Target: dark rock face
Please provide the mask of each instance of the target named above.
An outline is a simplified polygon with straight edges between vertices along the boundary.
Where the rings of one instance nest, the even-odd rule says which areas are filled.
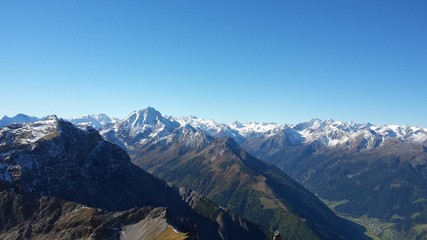
[[[131,209],[126,211],[114,212],[107,212],[99,209],[86,207],[83,205],[71,202],[67,202],[54,197],[46,196],[42,197],[38,200],[25,195],[6,191],[0,192],[0,210],[1,214],[0,225],[0,239],[91,239],[119,239],[124,233],[120,230],[125,227],[143,221],[167,221],[174,218],[168,215],[166,208],[156,208],[148,207]]]
[[[248,239],[261,239],[265,236],[256,226],[219,208],[209,201],[191,190],[177,189],[132,164],[128,156],[121,148],[102,139],[96,130],[89,128],[81,130],[70,123],[54,118],[45,121],[22,125],[16,125],[0,129],[0,190],[11,191],[36,199],[46,196],[54,196],[66,201],[76,202],[90,207],[102,209],[104,211],[125,211],[132,208],[139,208],[148,206],[157,207],[167,207],[170,212],[176,219],[181,218],[186,219],[197,227],[193,236],[197,238],[228,239],[233,239],[237,236],[243,236]]]
[[[4,173],[10,175],[14,181],[8,183],[19,192],[23,192],[41,196],[46,195],[57,196],[66,200],[73,201],[108,210],[122,210],[138,206],[155,205],[159,206],[166,203],[168,197],[162,194],[170,188],[163,181],[158,181],[151,175],[134,167],[123,150],[103,140],[95,130],[91,129],[84,131],[77,128],[67,122],[56,121],[57,127],[49,130],[47,135],[33,144],[17,144],[13,142],[9,145],[4,145],[1,150],[12,153],[2,160],[2,165],[8,165],[8,170]],[[8,142],[6,138],[0,138],[0,142]]]

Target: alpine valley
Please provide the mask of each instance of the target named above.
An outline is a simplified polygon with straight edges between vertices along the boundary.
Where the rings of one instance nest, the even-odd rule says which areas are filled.
[[[123,121],[103,114],[71,118],[69,122],[52,117],[40,119],[20,114],[13,118],[5,117],[0,120],[0,185],[2,192],[0,230],[3,238],[66,238],[64,231],[72,232],[76,238],[91,239],[127,239],[161,239],[167,234],[177,234],[174,239],[250,239],[271,239],[274,231],[279,230],[283,239],[393,239],[427,239],[427,129],[407,126],[362,124],[317,119],[294,125],[270,123],[239,123],[225,124],[195,117],[175,117],[163,115],[152,107],[131,113]]]
[[[418,127],[390,125],[382,125],[347,123],[337,121],[314,119],[310,121],[294,125],[283,125],[271,123],[243,123],[222,124],[193,117],[187,117],[178,119],[183,124],[188,123],[215,137],[229,136],[234,138],[244,149],[254,156],[278,167],[298,182],[321,198],[326,203],[337,213],[364,225],[368,228],[371,235],[383,239],[427,239],[427,129]]]

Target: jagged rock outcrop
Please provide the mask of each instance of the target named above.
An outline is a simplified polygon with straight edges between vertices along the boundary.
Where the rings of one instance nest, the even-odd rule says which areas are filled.
[[[166,233],[170,229],[175,229],[175,231],[170,231],[166,234],[173,235],[178,239],[185,239],[189,238],[195,229],[187,228],[183,229],[187,234],[179,232],[179,226],[185,225],[182,222],[174,226],[169,222],[174,222],[174,218],[168,212],[167,208],[154,208],[150,207],[136,208],[124,211],[112,212],[104,211],[100,209],[87,207],[83,205],[71,202],[63,201],[56,197],[44,196],[38,199],[33,198],[26,195],[8,191],[0,192],[0,238],[5,240],[34,239],[56,239],[60,240],[83,239],[92,239],[96,240],[111,239],[147,239],[147,237],[156,237]],[[142,224],[145,228],[133,229],[135,226],[141,226]],[[187,226],[192,223],[186,222]]]

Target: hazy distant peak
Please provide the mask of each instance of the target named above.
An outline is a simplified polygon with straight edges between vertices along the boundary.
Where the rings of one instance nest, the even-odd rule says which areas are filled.
[[[25,123],[34,122],[38,120],[39,120],[39,118],[27,115],[20,113],[13,117],[9,117],[6,115],[3,116],[0,120],[0,127],[6,126],[15,123]]]
[[[76,125],[87,126],[89,126],[96,129],[100,129],[100,128],[105,126],[108,124],[113,124],[118,122],[119,120],[116,118],[108,116],[107,114],[102,113],[100,114],[94,114],[86,115],[78,117],[74,117],[68,120],[71,122]]]
[[[233,122],[229,124],[230,127],[235,128],[243,128],[244,126],[242,123],[236,120],[236,121]]]

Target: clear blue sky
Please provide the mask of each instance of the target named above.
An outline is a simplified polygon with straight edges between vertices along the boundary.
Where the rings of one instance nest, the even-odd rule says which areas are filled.
[[[270,121],[282,123],[295,123],[315,118],[362,122],[403,124],[427,126],[427,0],[400,1],[390,0],[316,0],[216,1],[184,0],[122,1],[68,0],[40,1],[0,0],[0,84],[1,94],[0,115],[14,115],[20,112],[37,116],[56,114],[64,118],[92,113],[105,113],[118,117],[125,117],[132,111],[151,106],[165,114],[174,116],[193,115],[222,122],[239,121]]]

